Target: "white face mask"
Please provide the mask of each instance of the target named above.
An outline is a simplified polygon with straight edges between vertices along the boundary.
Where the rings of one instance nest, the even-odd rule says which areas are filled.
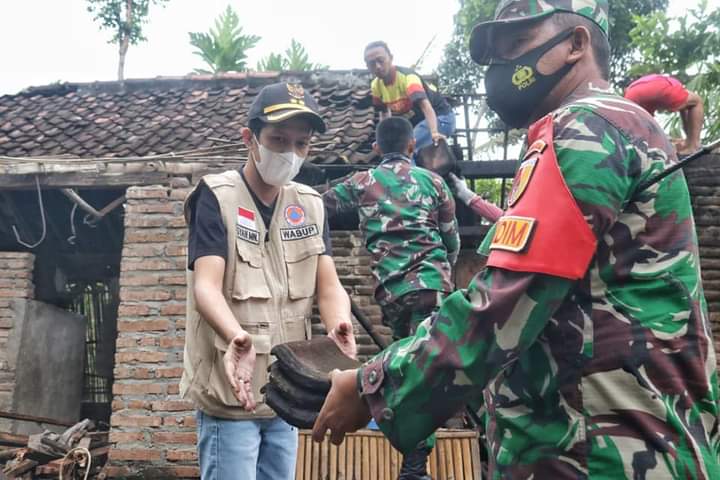
[[[305,158],[298,155],[293,151],[285,152],[281,153],[275,152],[265,147],[255,138],[256,143],[259,147],[259,161],[254,162],[260,176],[266,184],[278,187],[285,185],[291,181],[298,173],[305,159]]]

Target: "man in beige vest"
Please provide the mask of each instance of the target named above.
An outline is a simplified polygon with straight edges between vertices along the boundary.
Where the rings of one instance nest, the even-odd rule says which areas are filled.
[[[321,318],[329,334],[347,355],[356,356],[348,296],[339,282],[332,257],[327,222],[321,196],[311,188],[292,182],[309,151],[309,143],[313,132],[324,132],[325,126],[314,100],[300,85],[280,83],[262,88],[248,112],[249,128],[243,128],[242,137],[249,150],[248,161],[242,170],[206,175],[185,201],[185,214],[189,227],[188,262],[188,314],[181,394],[192,399],[197,408],[199,461],[203,479],[281,480],[293,478],[298,438],[297,430],[280,419],[262,400],[260,389],[266,382],[271,349],[275,344],[309,338],[311,309],[316,295]]]

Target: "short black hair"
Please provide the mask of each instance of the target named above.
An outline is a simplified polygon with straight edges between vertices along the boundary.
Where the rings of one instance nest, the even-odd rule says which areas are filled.
[[[609,75],[610,67],[609,63],[610,59],[610,47],[607,35],[603,31],[595,22],[583,16],[568,12],[557,12],[551,16],[553,23],[561,30],[569,29],[578,26],[584,26],[589,30],[591,37],[591,47],[593,51],[595,61],[604,80],[609,80]]]
[[[396,116],[387,118],[379,122],[377,126],[375,135],[377,144],[382,154],[399,153],[406,154],[408,145],[413,138],[413,128],[410,122],[403,117]]]
[[[374,41],[367,44],[364,50],[364,52],[366,52],[371,49],[380,47],[385,49],[388,54],[388,55],[392,55],[386,42],[378,40],[379,41]]]

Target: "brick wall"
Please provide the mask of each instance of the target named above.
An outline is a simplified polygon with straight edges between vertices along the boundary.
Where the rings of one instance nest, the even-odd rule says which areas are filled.
[[[720,155],[708,155],[703,158],[699,159],[684,169],[692,197],[693,211],[699,240],[703,285],[708,306],[711,324],[714,334],[716,351],[720,353],[720,177],[718,173],[720,166]]]
[[[15,384],[15,355],[8,351],[7,341],[13,326],[13,320],[15,313],[12,306],[12,299],[34,299],[33,273],[35,256],[31,253],[11,252],[0,252],[0,410],[11,411],[12,395]]]
[[[186,286],[185,273],[187,232],[182,215],[182,202],[189,190],[187,183],[178,182],[177,186],[131,187],[127,192],[124,247],[121,267],[118,330],[110,438],[113,443],[107,472],[114,477],[137,475],[160,478],[198,476],[194,411],[190,403],[179,398],[178,385],[182,371],[182,355],[184,342]],[[373,282],[369,269],[369,261],[358,232],[333,232],[333,244],[337,267],[342,282],[366,315],[375,323],[380,324],[380,310],[372,303]],[[367,356],[376,350],[370,339],[356,326],[360,355]],[[324,330],[317,317],[313,326],[314,334],[321,334]],[[387,328],[376,325],[382,333],[388,333]]]

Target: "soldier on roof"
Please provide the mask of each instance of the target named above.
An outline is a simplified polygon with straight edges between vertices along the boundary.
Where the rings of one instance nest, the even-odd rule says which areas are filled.
[[[637,186],[678,160],[671,142],[647,111],[608,90],[608,5],[606,0],[503,0],[493,20],[476,26],[471,39],[471,55],[476,62],[489,65],[485,79],[488,103],[510,127],[530,127],[507,209],[480,247],[489,267],[476,275],[467,289],[455,292],[444,301],[438,313],[421,324],[415,335],[395,343],[357,370],[333,372],[331,389],[312,433],[317,441],[329,430],[335,443],[374,416],[383,432],[401,451],[408,451],[464,405],[486,406],[490,477],[521,479],[715,479],[720,478],[720,436],[716,360],[701,279],[696,233],[686,180],[679,171],[643,190]]]

